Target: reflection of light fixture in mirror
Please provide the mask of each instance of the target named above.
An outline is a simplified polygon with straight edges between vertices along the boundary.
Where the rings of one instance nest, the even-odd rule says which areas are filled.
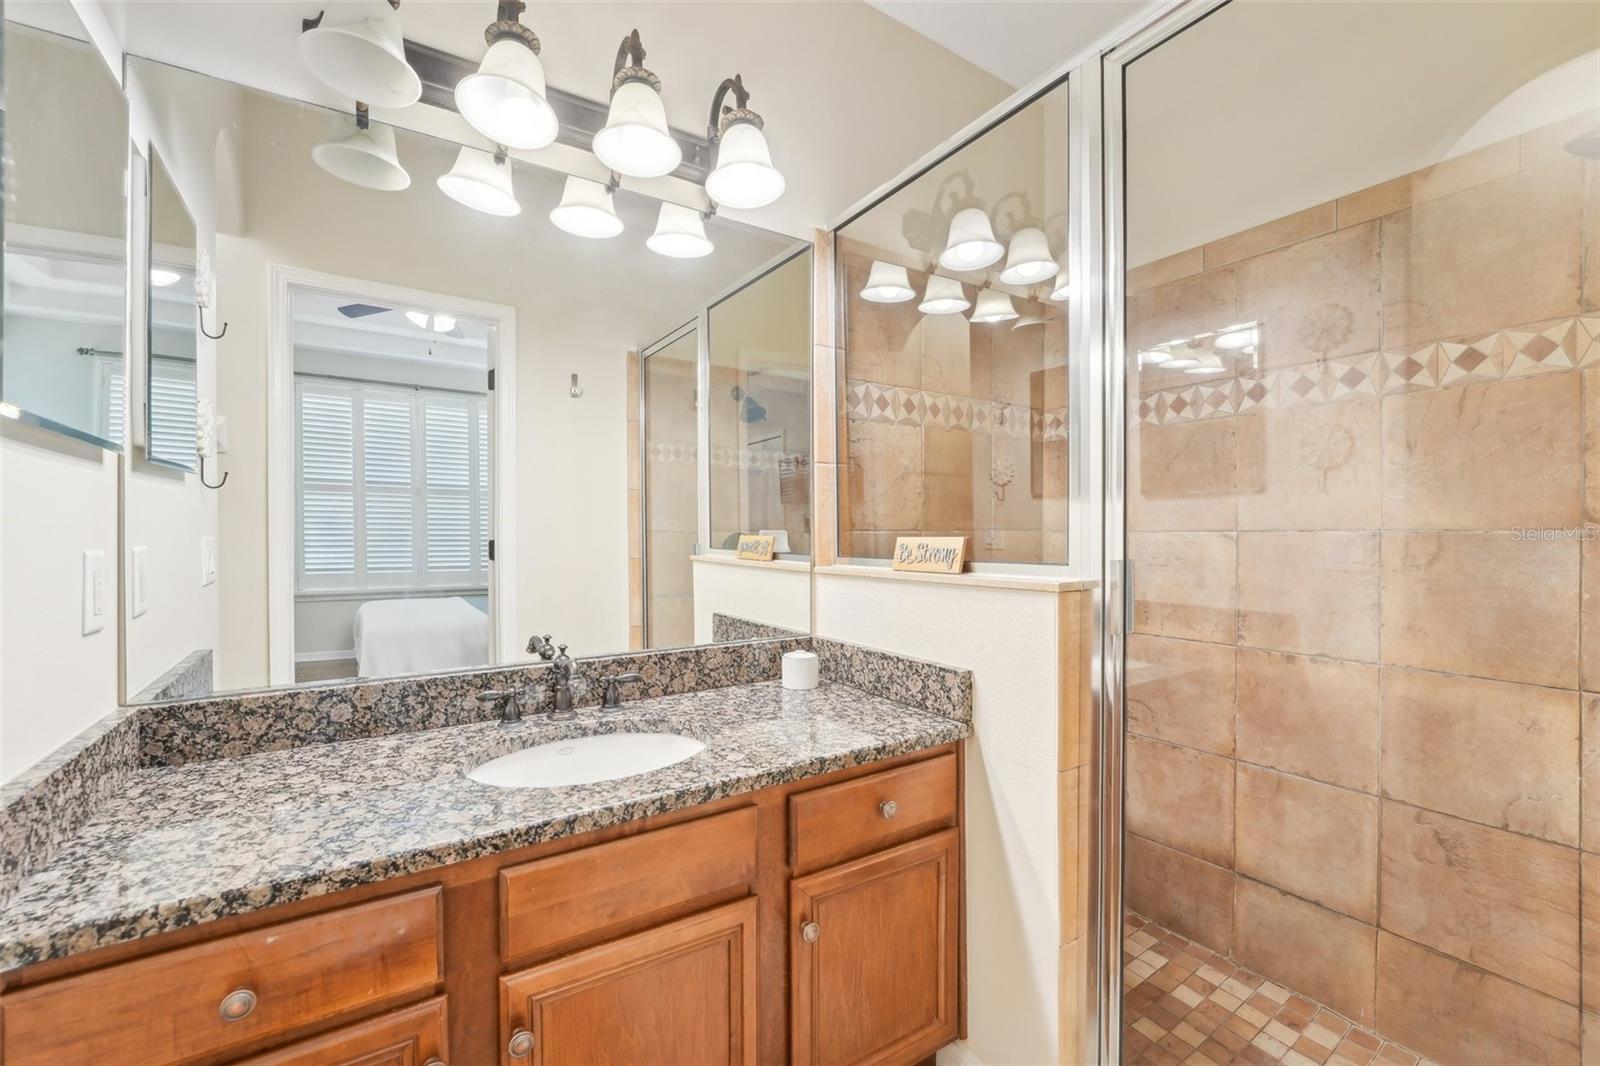
[[[1184,368],[1186,373],[1193,375],[1211,375],[1220,374],[1225,372],[1225,368],[1219,365],[1200,365]]]
[[[1023,286],[1037,283],[1055,275],[1060,269],[1051,255],[1046,235],[1039,228],[1025,228],[1016,232],[1011,239],[1005,265],[998,277],[1003,284]]]
[[[701,212],[673,203],[662,202],[656,229],[646,242],[648,248],[660,254],[675,258],[694,258],[708,255],[713,249],[712,242],[706,237]]]
[[[1054,302],[1066,302],[1070,299],[1071,284],[1063,264],[1058,264],[1059,271],[1056,277],[1056,283],[1049,295],[1048,299]]]
[[[930,275],[924,293],[924,297],[918,308],[922,313],[935,315],[957,313],[964,311],[972,305],[966,298],[962,284],[957,280],[937,275]]]
[[[1010,295],[997,290],[985,288],[978,293],[977,302],[970,319],[972,323],[987,324],[1011,320],[1019,317]]]
[[[620,234],[625,226],[615,212],[611,187],[576,176],[567,176],[560,204],[551,210],[549,216],[552,223],[567,233],[588,238],[609,238]]]
[[[874,303],[896,303],[915,298],[915,291],[911,286],[906,267],[874,260],[865,286],[860,292],[861,298]]]
[[[1236,351],[1253,347],[1258,343],[1258,330],[1253,327],[1242,327],[1223,332],[1217,335],[1214,341],[1214,345],[1217,349],[1227,351]]]
[[[1137,356],[1138,362],[1141,367],[1149,367],[1162,366],[1169,363],[1173,357],[1167,352],[1159,350],[1145,350],[1139,352]]]
[[[671,173],[682,161],[681,148],[669,131],[660,91],[660,80],[643,66],[645,54],[636,28],[619,46],[614,67],[612,91],[606,126],[593,137],[593,152],[607,167],[624,175],[636,177],[659,177]]]
[[[149,272],[149,282],[152,287],[159,288],[164,288],[175,284],[181,280],[181,273],[170,269],[161,267],[152,267]]]
[[[455,329],[458,320],[453,315],[441,312],[432,314],[418,310],[410,310],[405,312],[405,317],[419,329],[426,329],[439,333],[447,333]]]
[[[376,129],[370,125],[368,104],[357,101],[354,121],[342,115],[336,118],[331,139],[313,147],[311,154],[317,165],[334,176],[359,186],[380,191],[399,191],[410,187],[410,176],[398,161],[395,136],[392,127],[380,124]]]
[[[1200,366],[1200,360],[1196,358],[1187,356],[1171,357],[1161,366],[1163,370],[1185,370]]]
[[[994,237],[990,221],[982,210],[974,207],[961,210],[952,218],[946,246],[939,258],[939,264],[949,270],[964,271],[984,269],[999,260],[1006,250]]]
[[[492,153],[463,145],[450,172],[437,178],[437,185],[447,196],[467,207],[496,216],[509,217],[519,214],[520,206],[513,193],[511,167],[504,152]]]
[[[1030,327],[1043,325],[1047,321],[1043,317],[1035,315],[1023,316],[1013,323],[1012,328],[1013,331]]]
[[[331,17],[324,11],[314,19],[303,19],[299,45],[300,56],[313,74],[344,97],[361,100],[382,108],[405,108],[421,99],[421,79],[405,60],[403,34],[398,12],[399,0],[359,0],[354,4],[342,5],[342,14]]]
[[[547,100],[545,75],[539,57],[540,41],[533,31],[518,20],[526,5],[524,0],[498,0],[497,19],[484,32],[489,47],[477,70],[458,81],[453,92],[457,109],[473,128],[496,144],[522,149],[537,149],[553,143],[560,127],[554,111]]]
[[[723,81],[713,98],[707,137],[717,149],[716,165],[704,182],[707,194],[717,205],[738,209],[755,209],[773,203],[783,192],[787,184],[781,173],[773,166],[762,117],[748,107],[749,95],[744,88],[741,74]],[[725,106],[724,100],[728,92],[734,93],[734,107]]]
[[[0,401],[0,417],[15,420],[20,418],[21,413],[20,409],[10,402]]]

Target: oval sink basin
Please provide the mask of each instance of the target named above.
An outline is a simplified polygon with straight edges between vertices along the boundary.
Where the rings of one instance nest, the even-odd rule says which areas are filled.
[[[656,770],[683,761],[706,749],[703,742],[679,735],[663,733],[616,733],[554,741],[508,754],[475,767],[467,775],[474,781],[499,787],[514,788],[558,787],[616,780]]]

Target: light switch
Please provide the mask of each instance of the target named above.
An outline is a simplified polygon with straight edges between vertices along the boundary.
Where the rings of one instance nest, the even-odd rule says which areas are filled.
[[[217,551],[216,538],[212,536],[202,536],[200,547],[201,573],[200,580],[202,586],[209,586],[215,582],[217,573]]]
[[[102,550],[87,550],[83,552],[82,621],[82,634],[89,635],[104,630],[106,616],[106,593],[105,556]]]
[[[147,597],[149,581],[148,560],[148,549],[144,546],[136,546],[131,549],[131,616],[135,618],[145,615],[148,605]]]

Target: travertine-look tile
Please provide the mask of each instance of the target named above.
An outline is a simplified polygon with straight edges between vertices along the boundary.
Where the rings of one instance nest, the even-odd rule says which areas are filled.
[[[1338,225],[1348,226],[1407,208],[1417,204],[1515,173],[1519,167],[1518,145],[1515,139],[1507,139],[1338,199]]]
[[[1582,731],[1581,750],[1581,803],[1582,819],[1581,835],[1583,850],[1600,852],[1600,695],[1586,691],[1581,696]]]
[[[1581,1003],[1586,1011],[1600,1010],[1600,855],[1585,853],[1581,856],[1582,874],[1581,918],[1582,924],[1582,978]]]
[[[1580,650],[1582,687],[1592,690],[1600,689],[1600,540],[1586,540],[1579,548],[1582,572],[1581,581],[1581,646]],[[1600,527],[1590,527],[1599,531]]]
[[[1230,644],[1236,639],[1238,600],[1235,536],[1227,533],[1165,533],[1143,532],[1128,535],[1129,556],[1133,563],[1134,625],[1136,632]]]
[[[1600,365],[1581,371],[1583,440],[1583,464],[1585,472],[1584,499],[1584,518],[1585,522],[1600,523]],[[1600,276],[1600,263],[1596,263],[1595,273]]]
[[[1376,792],[1378,783],[1379,688],[1378,667],[1351,662],[1242,648],[1237,653],[1237,748],[1240,759],[1366,792]]]
[[[1576,692],[1387,667],[1383,672],[1382,779],[1384,796],[1489,825],[1574,846],[1579,842],[1579,697]]]
[[[1260,322],[1261,341],[1258,365],[1265,368],[1292,366],[1326,358],[1377,351],[1380,333],[1379,246],[1378,223],[1367,223],[1304,241],[1245,260],[1237,265],[1240,320]]]
[[[1220,865],[1229,865],[1233,862],[1234,824],[1234,774],[1231,760],[1131,735],[1126,742],[1126,823],[1129,831]]]
[[[1579,1057],[1579,1009],[1381,930],[1378,937],[1377,1028],[1388,1037],[1398,1040],[1443,1063],[1522,1064],[1573,1064]]]
[[[916,308],[916,301],[889,304],[866,301],[858,295],[867,280],[868,267],[852,265],[846,268],[845,281],[847,286],[845,330],[841,347],[845,354],[848,377],[886,385],[918,388],[922,386],[922,327],[924,316]]]
[[[1579,312],[1580,272],[1584,163],[1572,156],[1531,170],[1526,170],[1400,211],[1383,218],[1383,344],[1385,349],[1502,328],[1509,323],[1534,322]]]
[[[1235,528],[1240,481],[1240,433],[1254,420],[1246,418],[1220,418],[1155,426],[1138,424],[1128,427],[1127,484],[1128,528],[1135,530],[1231,530]]]
[[[1383,802],[1380,926],[1389,931],[1571,1003],[1577,1003],[1579,990],[1579,860],[1575,850],[1390,801]]]
[[[1203,272],[1128,295],[1126,303],[1128,345],[1131,352],[1178,338],[1185,338],[1222,329],[1239,321],[1234,267]]]
[[[838,432],[842,422],[838,389],[837,356],[835,349],[818,345],[813,347],[812,378],[812,463],[832,464],[837,461]]]
[[[1578,544],[1571,539],[1535,540],[1510,532],[1396,532],[1383,535],[1382,647],[1384,663],[1522,682],[1572,688],[1578,681]]]
[[[1131,833],[1126,836],[1126,905],[1182,934],[1196,939],[1216,951],[1231,951],[1234,875],[1229,871]]]
[[[921,327],[922,361],[922,387],[928,390],[962,396],[973,396],[973,371],[970,338],[972,330],[964,315],[925,315]],[[919,273],[912,277],[912,284],[920,291],[924,288],[927,276]]]
[[[1088,873],[1080,851],[1084,779],[1089,775],[1080,766],[1057,774],[1059,891],[1059,938],[1064,942],[1082,936],[1084,912],[1080,906],[1083,882]]]
[[[1374,1019],[1373,991],[1376,962],[1376,928],[1245,878],[1238,878],[1235,885],[1234,958],[1258,973],[1324,1003],[1353,1020],[1370,1026]]]
[[[882,530],[916,529],[920,527],[923,504],[921,429],[916,426],[859,421],[849,423],[849,454],[846,498],[839,502],[848,515],[847,526],[853,529]]]
[[[1226,756],[1234,754],[1234,647],[1135,634],[1127,638],[1127,719],[1131,732]]]
[[[813,502],[815,509],[812,525],[812,553],[814,565],[820,566],[831,565],[837,560],[839,554],[838,509],[837,501],[843,467],[837,464],[818,464],[813,464]]]
[[[1583,474],[1579,374],[1550,373],[1524,378],[1394,394],[1383,398],[1383,518],[1386,529],[1505,529],[1529,526],[1568,527],[1578,525]]]
[[[1375,399],[1271,409],[1227,422],[1261,422],[1261,433],[1242,436],[1240,448],[1252,447],[1250,456],[1241,456],[1241,466],[1262,471],[1259,491],[1241,495],[1238,500],[1239,529],[1261,530],[1374,529],[1380,524],[1379,400]]]
[[[1371,924],[1377,917],[1378,800],[1374,797],[1242,764],[1237,766],[1236,865],[1237,871]]]
[[[1144,264],[1129,268],[1126,273],[1126,291],[1131,294],[1199,273],[1204,267],[1203,248],[1196,247]]]
[[[1336,225],[1335,202],[1329,201],[1236,233],[1204,245],[1204,262],[1208,269],[1276,249],[1332,231]]]
[[[1378,533],[1331,532],[1254,532],[1238,534],[1239,640],[1243,645],[1372,662],[1378,657],[1379,587]]]
[[[1581,1066],[1600,1066],[1600,1014],[1584,1011],[1582,1015],[1581,1054]]]

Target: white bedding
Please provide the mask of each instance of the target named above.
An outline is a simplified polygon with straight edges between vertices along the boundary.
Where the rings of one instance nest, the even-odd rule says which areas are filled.
[[[354,645],[359,677],[377,677],[438,671],[484,665],[489,662],[489,629],[487,615],[459,596],[428,598],[374,600],[363,603],[356,611],[354,622]]]

